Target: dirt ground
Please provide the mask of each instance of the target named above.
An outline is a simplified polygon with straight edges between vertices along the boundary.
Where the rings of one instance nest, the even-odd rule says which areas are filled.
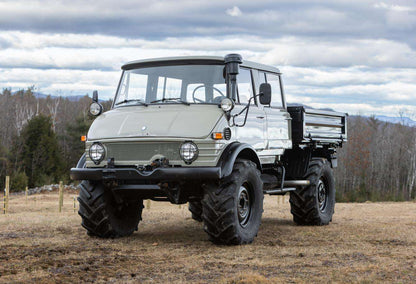
[[[385,282],[416,283],[416,202],[387,203],[337,204],[333,221],[330,226],[316,227],[297,226],[293,223],[288,201],[269,196],[265,197],[265,210],[261,227],[258,236],[252,245],[230,247],[213,245],[204,232],[201,224],[192,220],[186,206],[152,202],[143,212],[143,220],[139,226],[139,231],[126,238],[109,240],[89,237],[80,225],[80,217],[73,210],[73,195],[65,194],[64,212],[58,213],[58,193],[29,196],[27,202],[24,196],[11,196],[8,215],[0,214],[0,283],[27,282],[55,283],[60,282],[98,282],[147,283],[151,282],[234,283],[266,283],[287,282],[291,283],[330,282]]]

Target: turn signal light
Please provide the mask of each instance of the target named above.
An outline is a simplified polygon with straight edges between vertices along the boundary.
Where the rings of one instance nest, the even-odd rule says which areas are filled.
[[[84,142],[86,141],[86,136],[84,135],[82,136],[81,137],[81,141]]]
[[[212,134],[212,138],[216,140],[224,139],[223,138],[223,133],[219,132],[216,132]]]

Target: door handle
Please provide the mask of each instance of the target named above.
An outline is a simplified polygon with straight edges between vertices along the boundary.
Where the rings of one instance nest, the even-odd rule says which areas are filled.
[[[264,119],[264,116],[256,116],[257,119]]]

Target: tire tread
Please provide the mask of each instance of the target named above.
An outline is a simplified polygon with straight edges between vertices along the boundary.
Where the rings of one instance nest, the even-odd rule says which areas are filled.
[[[231,175],[223,179],[219,185],[211,184],[205,185],[204,190],[205,194],[203,199],[201,202],[203,208],[202,213],[202,218],[204,222],[204,229],[214,243],[230,245],[238,245],[250,243],[252,242],[254,238],[244,238],[238,234],[237,226],[241,226],[235,219],[234,213],[235,193],[237,185],[241,177],[251,171],[255,173],[258,179],[260,179],[260,173],[255,163],[247,160],[237,160]],[[263,201],[263,196],[261,193],[261,205]]]
[[[312,158],[309,165],[305,178],[310,181],[310,185],[304,188],[291,192],[289,201],[291,206],[291,213],[292,213],[294,222],[300,225],[315,225],[320,226],[329,224],[330,221],[323,220],[320,215],[319,210],[319,205],[316,201],[317,195],[316,187],[317,185],[324,167],[328,167],[328,161],[323,158]],[[334,210],[332,208],[331,217]]]
[[[82,219],[81,225],[86,229],[89,235],[105,238],[113,238],[131,235],[137,227],[141,219],[141,215],[143,208],[143,200],[134,208],[139,210],[138,218],[129,216],[125,218],[136,218],[133,225],[127,230],[118,230],[111,224],[115,222],[114,218],[112,219],[109,210],[109,205],[105,197],[106,193],[104,187],[96,184],[93,184],[88,181],[83,181],[80,185],[80,192],[77,199],[79,203],[79,209],[78,213]]]

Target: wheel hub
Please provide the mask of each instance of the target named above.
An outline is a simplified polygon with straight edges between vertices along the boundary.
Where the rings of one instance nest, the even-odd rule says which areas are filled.
[[[326,206],[327,200],[327,192],[325,184],[323,180],[321,178],[318,183],[317,190],[318,191],[318,195],[319,209],[322,211],[324,211]]]
[[[237,207],[238,214],[238,218],[241,226],[245,227],[247,225],[249,217],[250,217],[251,210],[250,197],[248,189],[243,185],[241,185],[239,190],[238,201],[238,209]]]

